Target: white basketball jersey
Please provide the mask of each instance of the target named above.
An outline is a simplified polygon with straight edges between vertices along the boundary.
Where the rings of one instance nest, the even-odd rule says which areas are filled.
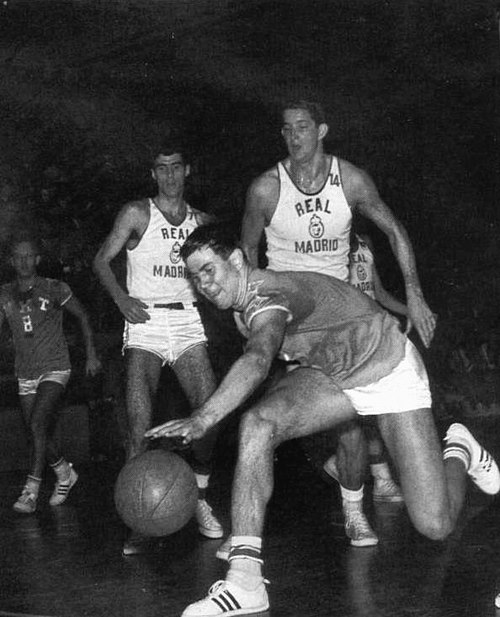
[[[189,235],[198,225],[193,209],[188,205],[185,219],[181,225],[172,225],[165,217],[150,198],[149,203],[150,214],[148,226],[136,247],[127,250],[127,286],[129,295],[148,303],[192,302],[196,300],[193,288],[187,277],[187,271],[179,254],[181,246]]]
[[[358,240],[358,248],[349,254],[349,283],[363,292],[375,300],[375,293],[373,279],[373,269],[374,259],[373,254],[368,245],[358,236],[356,236]]]
[[[329,171],[324,184],[318,192],[312,194],[304,193],[296,186],[285,167],[280,161],[277,165],[280,183],[280,192],[277,206],[269,225],[265,229],[267,244],[268,267],[273,270],[312,271],[329,275],[348,282],[348,269],[349,241],[352,213],[343,191],[337,157],[332,156]]]

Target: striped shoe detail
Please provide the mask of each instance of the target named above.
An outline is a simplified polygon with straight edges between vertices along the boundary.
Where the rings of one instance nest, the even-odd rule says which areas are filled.
[[[497,494],[500,490],[500,471],[497,464],[491,454],[484,448],[478,442],[467,428],[460,423],[453,423],[448,430],[445,439],[446,445],[443,456],[446,458],[453,456],[461,459],[465,465],[469,476],[479,489],[488,494],[493,495]]]
[[[188,606],[182,614],[182,617],[199,617],[240,616],[265,612],[269,607],[269,600],[265,585],[270,582],[264,579],[257,589],[250,591],[242,588],[226,580],[220,580],[213,584],[209,590],[208,595],[203,599]]]
[[[210,588],[209,593],[210,599],[220,608],[223,613],[240,609],[242,608],[240,604],[236,599],[229,591],[226,587],[226,581],[219,581]]]
[[[481,452],[479,458],[479,460],[472,470],[470,470],[471,475],[473,478],[475,474],[483,472],[490,472],[494,463],[493,458],[488,451],[481,447]]]
[[[67,480],[63,481],[57,481],[53,492],[49,501],[51,506],[61,505],[66,500],[69,493],[72,488],[76,483],[79,476],[73,468],[71,463],[69,463],[70,469],[70,474]]]

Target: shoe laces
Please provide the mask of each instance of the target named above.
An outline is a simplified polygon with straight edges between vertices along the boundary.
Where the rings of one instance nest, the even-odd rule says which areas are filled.
[[[28,486],[25,486],[18,500],[18,502],[25,503],[27,503],[31,501],[35,501],[36,498],[34,493],[32,492]]]
[[[198,500],[198,514],[201,519],[202,523],[213,524],[215,519],[213,514],[212,509],[206,501],[207,500]]]
[[[372,535],[373,532],[367,519],[363,512],[359,510],[355,510],[348,513],[347,518],[347,524],[351,526],[355,526],[358,531],[364,534]]]
[[[208,596],[212,596],[216,595],[225,590],[226,586],[226,580],[219,580],[214,583],[210,588],[208,592]]]
[[[227,580],[219,580],[214,583],[210,588],[208,592],[208,596],[211,597],[215,596],[227,590]],[[262,581],[265,585],[270,585],[270,580],[263,578]]]
[[[389,478],[390,479],[378,479],[376,482],[377,488],[386,492],[397,493],[401,492],[400,491],[399,487],[394,480]]]
[[[474,476],[482,472],[488,472],[491,470],[493,463],[493,459],[491,455],[483,448],[481,448],[481,452],[478,463],[474,467],[472,475]]]

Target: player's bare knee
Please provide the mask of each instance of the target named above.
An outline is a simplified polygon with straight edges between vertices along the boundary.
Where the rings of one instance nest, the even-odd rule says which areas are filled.
[[[443,541],[449,536],[453,529],[453,525],[449,516],[444,515],[442,516],[434,516],[424,517],[423,519],[414,521],[415,528],[423,535],[432,540],[437,541]]]
[[[240,424],[240,444],[247,444],[260,445],[263,447],[267,447],[272,443],[275,431],[275,423],[266,418],[260,413],[258,409],[252,409],[243,415]]]

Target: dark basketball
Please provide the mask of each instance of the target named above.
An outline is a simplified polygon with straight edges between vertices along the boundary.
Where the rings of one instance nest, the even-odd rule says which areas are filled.
[[[177,454],[162,450],[152,450],[135,457],[126,463],[120,472],[115,485],[114,498],[117,510],[124,523],[134,531],[147,536],[163,536],[171,534],[182,528],[192,517],[196,507],[198,491],[194,474],[189,465]]]

